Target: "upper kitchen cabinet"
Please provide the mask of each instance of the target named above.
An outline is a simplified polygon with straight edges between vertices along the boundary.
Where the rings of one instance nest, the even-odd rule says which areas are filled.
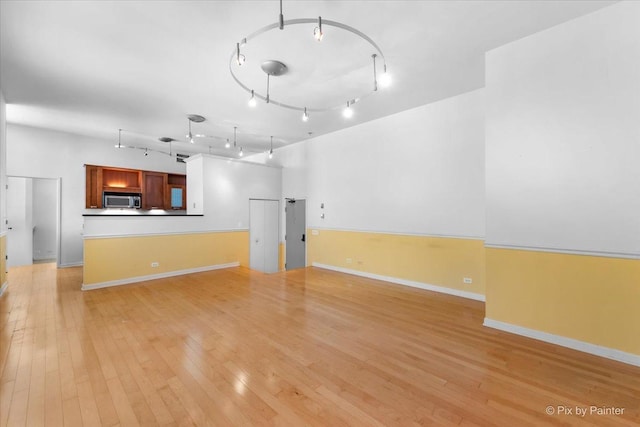
[[[103,191],[127,193],[141,193],[142,171],[127,169],[102,167]]]
[[[184,175],[168,174],[168,184],[167,188],[168,190],[165,196],[165,209],[186,210],[186,176]]]
[[[165,173],[144,171],[143,174],[143,184],[142,205],[144,209],[166,209],[165,202],[166,204],[165,195],[168,191],[168,175]]]

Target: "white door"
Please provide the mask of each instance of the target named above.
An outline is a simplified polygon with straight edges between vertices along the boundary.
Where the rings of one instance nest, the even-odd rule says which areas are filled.
[[[278,231],[279,225],[278,206],[279,202],[276,200],[258,200],[252,199],[250,202],[250,228],[249,232],[250,246],[250,268],[267,273],[278,272]]]
[[[6,266],[11,267],[25,265],[31,265],[33,262],[33,214],[32,179],[20,177],[7,177],[7,183],[8,187],[7,192],[7,218],[8,222],[7,249],[8,260]]]

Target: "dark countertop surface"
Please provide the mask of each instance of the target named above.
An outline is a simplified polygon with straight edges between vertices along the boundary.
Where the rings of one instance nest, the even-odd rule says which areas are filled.
[[[200,214],[188,214],[186,210],[153,210],[131,209],[94,209],[88,210],[82,216],[89,217],[118,217],[122,216],[127,217],[142,217],[146,218],[151,217],[164,217],[187,216],[200,217],[204,215]]]

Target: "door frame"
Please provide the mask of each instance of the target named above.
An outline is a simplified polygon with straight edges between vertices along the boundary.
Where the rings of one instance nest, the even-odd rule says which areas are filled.
[[[54,180],[56,183],[55,188],[56,186],[56,221],[55,219],[56,227],[56,268],[61,268],[61,254],[62,250],[61,231],[61,200],[62,188],[61,177],[52,178],[50,177],[42,177],[19,175],[9,175],[8,173],[7,178],[12,178],[37,179],[43,179]],[[7,230],[7,239],[9,239],[9,230]],[[9,200],[6,201],[9,203]]]

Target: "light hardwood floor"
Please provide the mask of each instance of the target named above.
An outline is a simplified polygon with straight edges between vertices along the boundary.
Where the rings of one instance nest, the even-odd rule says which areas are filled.
[[[0,300],[1,329],[0,344],[0,426],[268,425],[303,426],[459,425],[464,426],[588,425],[599,426],[639,425],[640,421],[640,369],[631,366],[482,327],[484,303],[313,268],[269,275],[235,268],[86,292],[81,292],[81,268],[56,269],[52,264],[11,269],[9,289]],[[617,416],[577,415],[575,407],[590,409],[591,405],[621,408],[625,414]],[[574,414],[557,414],[559,406],[573,409]],[[556,413],[548,416],[546,408],[551,407]]]

